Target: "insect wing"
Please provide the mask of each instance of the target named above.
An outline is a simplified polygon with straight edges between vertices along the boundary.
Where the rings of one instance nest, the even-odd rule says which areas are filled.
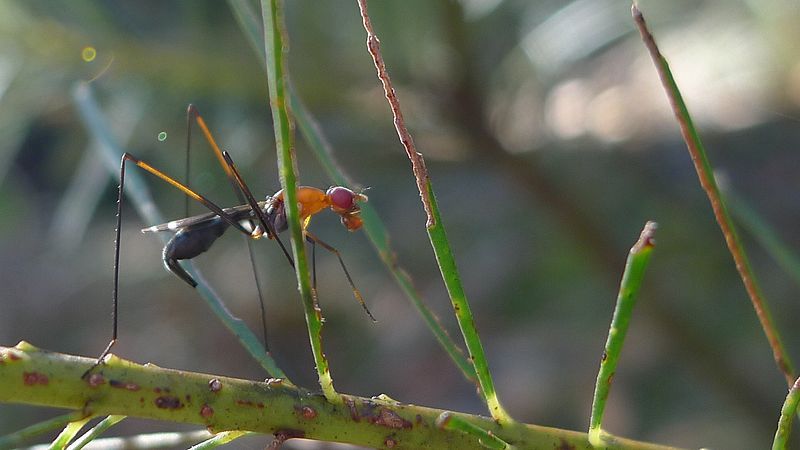
[[[176,231],[181,229],[211,221],[219,215],[212,212],[198,215],[187,218],[175,220],[165,223],[142,229],[142,233],[170,231]],[[251,208],[247,204],[223,209],[224,212],[229,215],[235,220],[243,220],[251,217]],[[267,202],[263,201],[258,203],[260,208],[264,208]]]

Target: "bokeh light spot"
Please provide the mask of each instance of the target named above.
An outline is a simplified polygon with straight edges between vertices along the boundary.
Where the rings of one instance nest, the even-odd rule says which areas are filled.
[[[96,48],[89,46],[82,48],[81,56],[82,58],[85,62],[91,62],[96,58],[97,54]]]
[[[157,137],[160,142],[161,142],[165,141],[167,137],[167,133],[165,131],[161,131],[158,135]]]

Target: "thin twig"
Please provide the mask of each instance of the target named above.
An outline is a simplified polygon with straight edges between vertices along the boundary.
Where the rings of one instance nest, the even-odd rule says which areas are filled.
[[[366,6],[366,0],[358,0],[364,26],[368,36],[367,43],[368,50],[371,55],[393,113],[395,127],[399,137],[411,160],[414,173],[428,218],[426,230],[430,241],[458,323],[466,345],[480,385],[481,391],[493,418],[503,425],[512,425],[514,421],[501,405],[497,396],[486,356],[476,328],[475,322],[461,282],[457,267],[436,202],[430,179],[425,171],[421,156],[413,146],[413,141],[405,126],[399,104],[381,56],[378,40],[371,26]]]
[[[405,125],[401,109],[380,51],[380,42],[373,29],[367,10],[366,0],[358,0],[359,7],[364,27],[367,33],[367,47],[372,58],[387,99],[390,105],[394,119],[394,125],[400,140],[411,162],[414,175],[427,218],[426,226],[431,229],[435,224],[435,220],[431,209],[429,192],[427,188],[428,182],[428,175],[423,156],[417,151],[412,138]]]
[[[304,307],[311,348],[321,389],[329,401],[336,403],[342,402],[334,389],[327,359],[322,349],[321,331],[323,326],[322,315],[310,282],[304,235],[300,223],[300,213],[297,197],[297,172],[294,154],[294,133],[286,93],[286,79],[288,75],[285,56],[287,40],[283,23],[283,3],[279,0],[261,0],[269,99],[273,120],[280,179],[285,198],[284,202],[292,246],[298,287]]]
[[[623,274],[607,340],[600,364],[593,399],[589,430],[589,441],[594,445],[599,447],[613,442],[613,437],[603,432],[601,428],[605,409],[613,379],[624,343],[639,290],[655,244],[654,236],[657,226],[655,222],[649,221],[645,225],[637,241],[630,250]]]
[[[739,274],[773,352],[774,359],[779,369],[784,375],[789,386],[795,382],[794,370],[791,362],[783,347],[779,333],[772,319],[770,311],[758,286],[753,272],[727,209],[722,199],[711,169],[711,166],[699,136],[669,68],[668,63],[659,50],[653,36],[649,31],[642,14],[635,3],[632,7],[632,14],[644,42],[654,62],[685,141],[702,187],[709,198],[714,215],[720,227]]]

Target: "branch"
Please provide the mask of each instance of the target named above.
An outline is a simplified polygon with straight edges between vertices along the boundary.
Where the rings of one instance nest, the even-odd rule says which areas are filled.
[[[44,351],[22,342],[15,347],[0,347],[0,402],[21,403],[80,410],[85,417],[116,414],[206,426],[210,431],[243,430],[276,435],[348,443],[370,447],[437,448],[483,449],[476,437],[458,432],[442,430],[436,426],[436,420],[445,410],[403,404],[389,400],[343,395],[344,405],[329,404],[322,395],[287,385],[277,378],[260,382],[160,368],[150,364],[141,365],[112,356],[85,381],[80,376],[94,363],[94,359]],[[532,425],[513,424],[502,427],[489,418],[459,413],[450,413],[465,422],[485,430],[517,448],[561,448],[592,449],[585,433]],[[669,447],[620,439],[610,448],[629,449],[665,449]]]

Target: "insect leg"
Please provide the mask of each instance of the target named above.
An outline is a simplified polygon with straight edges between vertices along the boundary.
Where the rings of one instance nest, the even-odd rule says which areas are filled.
[[[306,239],[313,244],[318,244],[336,256],[342,268],[352,290],[355,298],[361,305],[364,310],[374,323],[377,321],[368,308],[361,293],[355,285],[349,272],[342,258],[340,253],[337,249],[321,240],[311,233],[305,230]]]
[[[223,152],[223,157],[226,164],[230,169],[233,176],[246,198],[250,206],[258,218],[263,228],[267,231],[269,236],[274,238],[281,248],[291,266],[294,267],[294,263],[288,251],[278,236],[271,221],[265,216],[263,211],[258,206],[257,202],[246,184],[241,177],[228,152]]]
[[[272,226],[271,221],[267,220],[248,187],[241,177],[228,153],[221,151],[198,109],[191,103],[187,108],[187,156],[190,142],[192,118],[197,123],[227,176],[237,197],[241,203],[248,203],[261,225],[263,230],[267,232],[269,237],[275,238],[292,267],[294,267],[293,261],[282,241],[278,238],[277,233]],[[266,313],[261,282],[256,267],[256,260],[252,240],[247,238],[248,253],[259,298],[264,346],[269,354],[267,335]],[[254,230],[256,226],[251,222]]]

